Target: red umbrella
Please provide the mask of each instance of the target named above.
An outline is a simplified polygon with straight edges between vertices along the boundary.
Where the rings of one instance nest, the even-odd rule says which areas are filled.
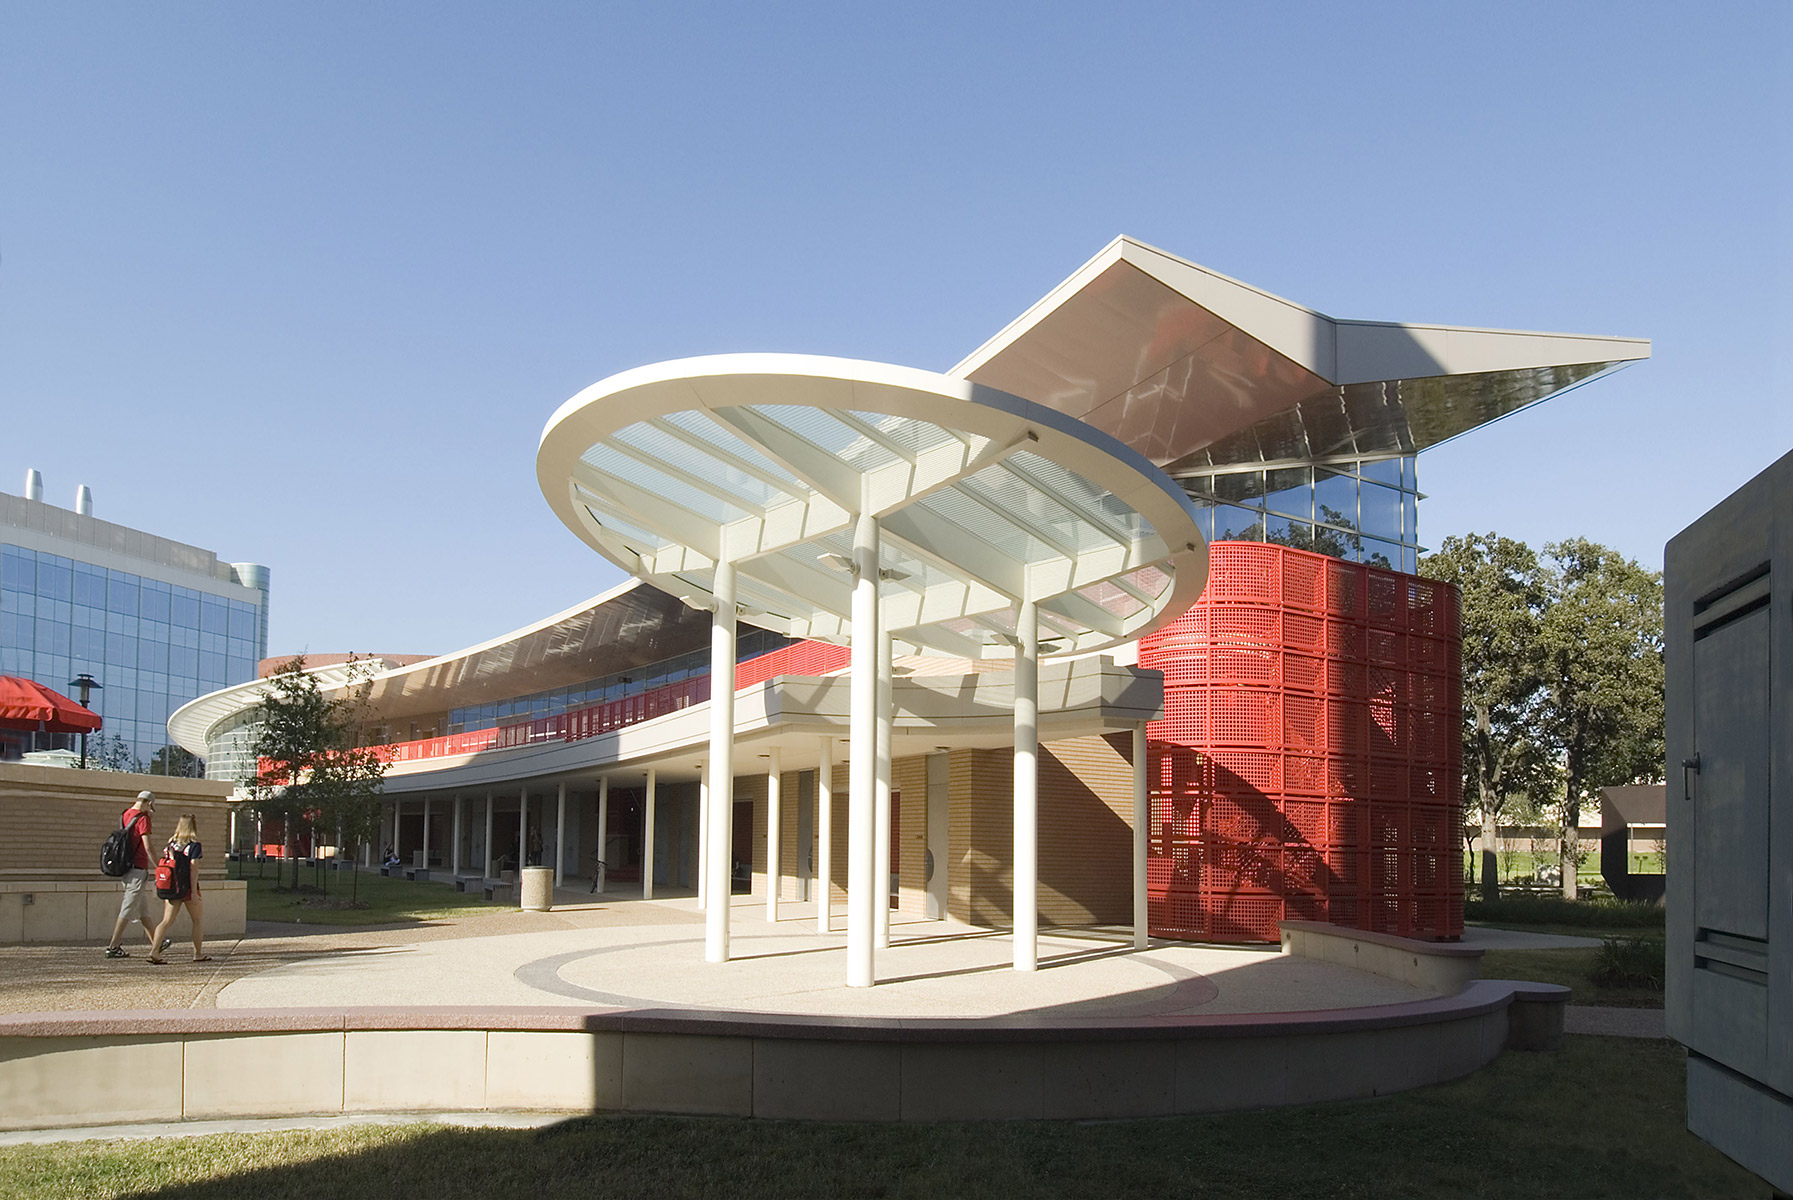
[[[100,730],[102,723],[100,717],[66,696],[31,680],[17,677],[0,676],[0,728],[56,733],[84,733]]]

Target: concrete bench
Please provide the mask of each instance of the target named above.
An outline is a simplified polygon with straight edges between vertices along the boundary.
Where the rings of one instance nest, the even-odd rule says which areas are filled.
[[[512,901],[515,891],[515,886],[512,882],[497,880],[485,880],[483,888],[484,900],[508,903]]]
[[[1454,996],[1479,975],[1483,950],[1451,943],[1428,942],[1312,921],[1294,920],[1280,922],[1283,952],[1360,969],[1444,996]]]
[[[426,867],[414,867],[405,869],[404,876],[407,880],[414,881],[428,881],[430,878],[430,870]]]

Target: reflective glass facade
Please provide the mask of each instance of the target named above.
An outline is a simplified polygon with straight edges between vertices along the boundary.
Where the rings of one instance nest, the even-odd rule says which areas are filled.
[[[1287,467],[1239,467],[1177,478],[1201,510],[1201,527],[1210,540],[1237,540],[1275,543],[1412,573],[1419,550],[1416,527],[1417,489],[1414,457],[1410,456]]]
[[[710,671],[710,651],[701,650],[577,684],[490,704],[457,708],[450,715],[448,735],[522,723],[618,699],[696,677],[707,676]],[[788,646],[795,640],[767,630],[741,625],[737,636],[737,661],[745,660]]]
[[[126,765],[159,772],[165,769],[157,756],[169,742],[166,721],[172,710],[202,694],[251,679],[266,647],[265,591],[222,587],[260,597],[260,604],[86,562],[80,559],[0,541],[0,674],[27,677],[69,695],[74,677],[86,672],[102,685],[89,702],[105,721],[100,739],[122,738],[135,762]]]

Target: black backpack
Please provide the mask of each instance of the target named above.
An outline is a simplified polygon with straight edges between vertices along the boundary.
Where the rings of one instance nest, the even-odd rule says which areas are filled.
[[[124,877],[133,865],[131,838],[131,829],[136,819],[134,814],[131,818],[121,818],[121,827],[111,833],[103,843],[100,855],[100,868],[103,874],[110,877]]]

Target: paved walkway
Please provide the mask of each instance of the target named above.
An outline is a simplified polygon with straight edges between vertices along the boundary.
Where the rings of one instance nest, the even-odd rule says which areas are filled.
[[[808,906],[787,905],[789,917],[772,926],[765,921],[763,900],[735,897],[729,964],[706,964],[703,933],[693,899],[610,902],[637,911],[654,908],[680,917],[651,925],[579,922],[589,899],[560,913],[573,927],[388,945],[348,955],[300,959],[236,979],[216,993],[217,1007],[301,1006],[352,1003],[375,1005],[529,1005],[710,1008],[788,1015],[831,1015],[876,1018],[940,1018],[1085,1015],[1143,1016],[1301,1011],[1396,1003],[1427,997],[1428,992],[1351,968],[1282,954],[1274,947],[1205,946],[1163,941],[1136,952],[1126,931],[1081,931],[1041,935],[1039,971],[1016,973],[1009,934],[947,921],[924,921],[893,914],[890,949],[878,953],[879,987],[846,989],[844,913],[836,914],[836,932],[819,936]]]

